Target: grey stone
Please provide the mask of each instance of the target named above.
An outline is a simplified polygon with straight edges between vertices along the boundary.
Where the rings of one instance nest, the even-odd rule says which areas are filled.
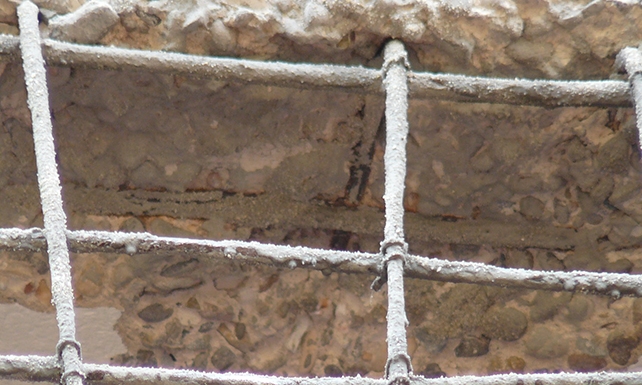
[[[531,65],[535,65],[539,62],[548,58],[552,55],[554,48],[551,44],[540,44],[523,39],[520,39],[506,47],[506,53],[512,58],[519,62]]]
[[[324,370],[325,376],[330,377],[343,377],[343,372],[339,366],[332,364],[324,366]]]
[[[622,258],[610,263],[607,263],[604,267],[604,271],[608,272],[617,273],[623,273],[627,274],[631,272],[634,266],[633,262],[626,258]]]
[[[495,163],[488,149],[489,148],[484,148],[472,157],[471,156],[470,162],[471,166],[475,171],[480,172],[488,172],[494,167]]]
[[[542,217],[544,210],[545,206],[543,202],[537,198],[530,196],[526,196],[520,200],[520,213],[530,220],[538,220]]]
[[[112,145],[112,150],[115,156],[116,162],[126,169],[131,170],[135,169],[143,163],[151,151],[152,144],[150,143],[154,140],[147,135],[140,133],[129,133],[126,140],[119,141]]]
[[[611,216],[610,220],[612,227],[608,235],[609,241],[619,246],[631,246],[637,243],[641,237],[632,237],[633,230],[639,226],[638,222],[629,216],[619,212]]]
[[[173,312],[173,308],[167,308],[163,305],[159,303],[155,303],[148,306],[141,310],[138,314],[140,318],[147,322],[152,323],[160,322],[172,316]]]
[[[532,269],[534,264],[534,260],[533,256],[530,252],[521,250],[511,250],[506,253],[504,263],[506,267],[515,268],[528,269]]]
[[[226,370],[233,365],[236,361],[236,355],[229,348],[225,346],[220,346],[214,353],[211,358],[211,362],[213,366],[221,372]]]
[[[211,322],[206,322],[204,323],[200,326],[198,331],[201,333],[206,333],[210,331],[214,328],[214,322],[209,321]]]
[[[187,275],[195,270],[199,267],[199,259],[193,258],[188,260],[179,262],[171,265],[166,266],[161,270],[160,275],[166,277],[175,277]]]
[[[540,250],[535,252],[534,261],[534,270],[553,271],[562,271],[566,270],[565,264],[553,253],[549,251],[544,251]]]
[[[570,213],[567,205],[556,199],[555,201],[554,210],[554,216],[555,220],[559,222],[561,224],[565,224],[569,221],[570,215]]]
[[[145,367],[157,367],[158,365],[154,352],[149,350],[143,349],[137,350],[136,357],[137,365]]]
[[[185,190],[185,186],[196,178],[199,174],[201,170],[201,166],[199,164],[192,162],[182,162],[177,165],[175,169],[173,167],[170,169],[171,166],[166,166],[165,176],[168,183],[165,184],[169,190],[181,192]],[[171,171],[170,175],[167,174]]]
[[[535,191],[541,190],[542,180],[539,178],[531,176],[525,177],[518,175],[513,175],[509,177],[508,183],[508,187],[514,192],[518,194],[526,194],[531,193]]]
[[[560,307],[568,303],[571,299],[572,294],[564,292],[562,293],[556,294],[548,292],[538,291],[530,309],[530,319],[534,322],[541,322],[550,319],[556,315]]]
[[[206,370],[207,368],[208,361],[209,355],[207,352],[201,352],[196,355],[197,356],[193,359],[191,367],[198,370]]]
[[[566,145],[566,154],[568,158],[571,162],[577,162],[589,158],[591,155],[591,151],[581,142],[579,138],[575,137]]]
[[[613,191],[614,185],[614,180],[612,176],[607,174],[607,175],[601,177],[596,185],[592,189],[590,192],[590,196],[594,202],[600,204],[606,200],[610,196]]]
[[[137,218],[133,217],[131,217],[126,220],[120,225],[119,230],[125,232],[145,232],[145,230],[144,226],[141,221]]]
[[[622,174],[626,173],[629,167],[629,155],[631,147],[624,135],[616,135],[600,147],[596,158],[599,166],[602,170],[618,174]]]
[[[586,222],[592,225],[596,225],[600,224],[603,220],[603,218],[601,215],[594,213],[589,213],[586,217]]]
[[[627,365],[631,356],[633,348],[634,350],[639,344],[639,337],[633,334],[627,333],[621,330],[616,329],[609,334],[607,338],[607,348],[611,359],[616,363],[620,365]]]
[[[415,335],[418,340],[422,343],[427,351],[431,353],[438,353],[442,351],[445,347],[449,339],[439,333],[434,332],[429,329],[425,327],[415,329]]]
[[[132,184],[138,188],[146,189],[150,189],[159,186],[159,181],[161,178],[161,174],[158,168],[150,161],[145,162],[131,173],[130,179]]]
[[[602,338],[595,336],[590,340],[585,338],[579,337],[577,339],[575,345],[578,351],[584,353],[588,355],[600,357],[607,357],[608,353],[605,342]]]
[[[419,371],[419,373],[418,374],[426,378],[438,378],[445,377],[447,376],[445,372],[443,372],[439,365],[436,363],[428,363],[423,370]]]
[[[599,175],[594,172],[594,168],[591,164],[579,163],[575,163],[570,166],[569,171],[570,174],[573,178],[582,191],[587,192],[591,191],[598,182],[599,180]]]
[[[520,311],[514,308],[508,307],[504,308],[494,309],[488,311],[484,316],[480,328],[483,335],[492,339],[497,339],[505,341],[514,341],[520,339],[525,333],[528,323],[525,315]]]
[[[489,352],[490,338],[482,336],[464,336],[460,342],[454,350],[457,357],[476,357],[485,355]]]
[[[525,337],[526,341],[525,345],[527,354],[536,358],[545,359],[557,358],[566,354],[568,350],[568,341],[564,335],[549,328],[544,326],[537,326]]]
[[[588,315],[591,308],[591,301],[582,295],[580,294],[575,294],[571,300],[567,305],[568,312],[567,319],[573,322],[580,322],[586,319]]]
[[[91,44],[96,43],[109,32],[110,29],[117,24],[119,20],[119,16],[108,3],[101,1],[89,1],[74,12],[54,19],[49,24],[52,37],[56,39],[74,42],[84,44]]]
[[[196,237],[195,234],[175,226],[161,218],[158,218],[151,221],[148,228],[149,232],[156,235],[163,236],[185,237],[192,238]]]
[[[495,139],[491,145],[493,156],[496,159],[501,163],[506,166],[511,165],[519,158],[524,155],[524,148],[520,140],[513,138],[501,137]]]
[[[631,198],[637,193],[638,193],[642,185],[642,182],[635,178],[625,178],[625,179],[615,184],[613,191],[609,197],[608,202],[613,205],[619,207],[623,203]]]
[[[633,300],[632,307],[632,319],[634,326],[642,321],[642,298],[636,298]]]
[[[597,246],[596,242],[579,242],[576,247],[574,252],[568,254],[564,259],[564,264],[569,271],[578,271],[582,270],[587,271],[601,271],[606,263],[605,256],[597,252]]]

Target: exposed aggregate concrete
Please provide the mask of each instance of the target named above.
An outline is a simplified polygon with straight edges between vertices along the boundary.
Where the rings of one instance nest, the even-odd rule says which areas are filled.
[[[247,240],[347,250],[378,251],[383,229],[383,99],[334,91],[302,91],[275,87],[251,86],[132,71],[116,72],[55,67],[48,69],[52,108],[69,228],[150,232],[158,235]],[[537,270],[584,270],[640,273],[642,232],[640,165],[632,109],[565,108],[553,109],[411,100],[405,205],[407,236],[411,253]],[[399,37],[409,46],[412,69],[508,77],[588,79],[611,77],[614,57],[621,48],[641,41],[642,10],[632,2],[411,2],[314,1],[302,2],[140,2],[115,0],[110,2],[43,2],[44,35],[73,41],[198,54],[381,66],[380,49],[387,37]],[[370,277],[214,262],[185,255],[91,255],[73,255],[75,293],[77,306],[113,306],[124,312],[116,327],[130,352],[112,359],[114,364],[175,367],[297,375],[382,375],[385,363],[385,292],[370,291]],[[410,280],[406,280],[409,350],[416,373],[430,377],[508,372],[625,370],[640,357],[642,305],[639,299],[592,297],[577,293],[546,293]],[[3,64],[0,79],[0,191],[6,204],[0,206],[0,226],[42,226],[28,111],[20,66]],[[0,299],[51,312],[48,265],[41,253],[1,253],[0,259]],[[13,3],[0,0],[0,31],[16,32]],[[95,17],[102,23],[92,36],[81,26]]]

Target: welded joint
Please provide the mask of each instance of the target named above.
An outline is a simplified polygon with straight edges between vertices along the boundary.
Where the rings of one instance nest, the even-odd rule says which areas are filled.
[[[61,339],[56,346],[57,356],[60,365],[62,369],[60,384],[65,385],[79,385],[83,383],[86,378],[82,365],[82,355],[80,343],[74,339]]]
[[[630,47],[626,47],[618,53],[615,63],[616,70],[620,72],[624,71],[628,74],[629,82],[634,76],[642,73],[642,53],[639,48]]]
[[[86,376],[82,370],[78,369],[73,369],[75,370],[65,370],[63,374],[61,375],[60,382],[61,385],[68,384],[70,383],[69,379],[75,377],[79,379],[81,383],[85,383]]]
[[[406,353],[400,353],[388,358],[385,369],[385,376],[389,381],[389,385],[410,385],[410,376],[412,375],[413,371],[411,360],[410,356]],[[397,365],[405,365],[405,375],[398,375],[391,377],[391,367]]]
[[[382,242],[380,257],[381,261],[381,265],[379,267],[380,275],[371,283],[371,289],[375,291],[379,291],[387,281],[387,273],[389,260],[401,260],[404,267],[405,267],[405,259],[408,252],[408,244],[402,241],[396,241],[386,242]]]
[[[62,362],[63,358],[63,353],[64,349],[68,346],[70,346],[76,350],[79,359],[82,359],[82,352],[80,343],[77,340],[73,339],[62,339],[56,344],[56,349],[58,360]]]
[[[408,58],[407,52],[402,42],[398,40],[392,40],[386,44],[384,58],[385,56],[384,62],[382,66],[382,70],[384,78],[391,67],[396,64],[402,64],[406,69],[410,69],[410,64]]]

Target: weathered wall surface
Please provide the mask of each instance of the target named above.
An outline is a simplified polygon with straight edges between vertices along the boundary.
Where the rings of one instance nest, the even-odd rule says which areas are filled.
[[[143,72],[116,72],[57,67],[49,69],[51,103],[70,228],[152,232],[159,235],[246,240],[347,250],[378,251],[383,226],[383,99],[334,91],[307,91],[219,82]],[[639,247],[642,240],[641,172],[632,109],[543,108],[412,100],[409,113],[410,131],[406,207],[407,238],[412,253],[512,267],[545,270],[582,270],[639,273],[642,269]],[[413,69],[507,77],[610,78],[615,55],[623,47],[640,43],[642,11],[637,3],[621,1],[581,2],[526,1],[396,2],[327,1],[323,2],[137,2],[87,3],[70,1],[43,3],[43,34],[68,41],[200,54],[379,66],[381,44],[390,37],[401,38],[409,46]],[[215,262],[186,255],[95,255],[73,255],[77,306],[85,307],[111,306],[124,312],[116,326],[129,353],[113,357],[113,363],[299,375],[382,375],[385,361],[385,292],[370,291],[371,277]],[[427,376],[568,370],[625,370],[634,366],[641,352],[642,301],[636,300],[479,287],[407,280],[408,343],[416,372]],[[1,226],[42,226],[24,86],[20,66],[5,64],[0,79]],[[40,252],[4,253],[0,256],[0,300],[51,312],[47,261]],[[13,4],[0,2],[5,31],[17,33]]]

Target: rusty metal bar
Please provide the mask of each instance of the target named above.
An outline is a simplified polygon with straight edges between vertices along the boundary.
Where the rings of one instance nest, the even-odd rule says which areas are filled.
[[[20,44],[27,91],[27,100],[31,114],[39,185],[44,221],[52,284],[52,301],[55,306],[59,333],[59,341],[56,349],[63,368],[63,385],[82,385],[83,375],[81,367],[80,346],[75,337],[75,318],[69,256],[66,235],[66,217],[63,209],[60,182],[57,167],[50,112],[45,68],[41,48],[37,6],[27,0],[18,7],[18,14],[20,29]]]
[[[371,68],[335,65],[296,64],[281,62],[263,62],[248,60],[197,56],[178,53],[145,51],[111,47],[81,45],[46,39],[43,42],[43,50],[48,66],[70,66],[114,70],[142,70],[163,73],[189,75],[224,81],[262,84],[303,89],[318,89],[337,88],[347,92],[383,94],[381,71]],[[574,106],[632,107],[629,82],[614,80],[577,81],[510,79],[475,77],[460,75],[414,72],[408,72],[408,85],[410,98],[482,103],[497,103],[551,107]],[[8,35],[0,35],[0,60],[14,61],[19,59],[18,38]]]

